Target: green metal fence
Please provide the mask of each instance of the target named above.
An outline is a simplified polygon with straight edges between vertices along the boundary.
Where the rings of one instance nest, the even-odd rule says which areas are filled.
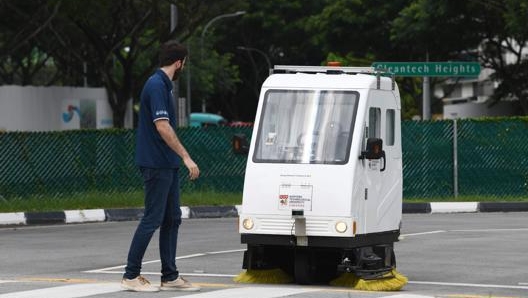
[[[502,120],[410,121],[402,122],[404,198],[444,198],[451,201],[455,195],[466,196],[528,197],[528,118],[511,118]],[[100,192],[120,194],[141,191],[142,183],[134,163],[135,130],[82,130],[58,132],[13,132],[0,134],[0,198],[8,200],[36,196],[66,198],[74,194],[89,192]],[[182,167],[181,180],[183,191],[207,190],[231,192],[242,192],[245,167],[247,156],[232,153],[231,144],[233,135],[243,133],[251,138],[251,127],[208,127],[204,128],[179,128],[177,133],[201,169],[201,178],[191,182],[186,177],[188,172]]]
[[[501,122],[485,121],[464,121],[460,123],[458,140],[459,172],[459,190],[461,194],[474,195],[495,195],[500,196],[507,195],[528,197],[528,119],[519,119],[514,121]]]
[[[520,117],[519,118],[474,120],[470,119],[421,122],[404,122],[402,126],[402,135],[404,190],[404,198],[419,197],[443,197],[450,198],[459,196],[528,197],[528,118]]]
[[[121,194],[142,190],[142,182],[134,162],[135,130],[80,130],[76,131],[31,133],[25,132],[0,133],[0,196],[7,200],[34,196],[61,197],[84,192],[103,192]],[[201,178],[192,182],[186,178],[188,174],[186,168],[182,167],[180,178],[183,191],[206,190],[237,192],[242,190],[246,157],[233,153],[231,149],[231,138],[236,133],[244,133],[251,137],[251,128],[209,127],[211,128],[186,128],[178,130],[178,134],[201,169]]]

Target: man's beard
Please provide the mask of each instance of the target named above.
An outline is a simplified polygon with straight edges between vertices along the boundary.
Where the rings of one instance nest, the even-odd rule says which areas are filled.
[[[178,80],[181,74],[182,70],[181,68],[180,68],[176,70],[173,75],[172,80],[173,81],[174,81]]]

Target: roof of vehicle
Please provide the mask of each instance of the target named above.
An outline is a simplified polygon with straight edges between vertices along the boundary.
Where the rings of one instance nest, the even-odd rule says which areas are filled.
[[[395,87],[393,78],[390,73],[375,70],[371,68],[343,67],[305,66],[283,66],[279,65],[275,66],[274,73],[264,82],[263,87],[268,88],[311,88],[320,89],[324,88],[337,89],[376,89],[391,90]]]

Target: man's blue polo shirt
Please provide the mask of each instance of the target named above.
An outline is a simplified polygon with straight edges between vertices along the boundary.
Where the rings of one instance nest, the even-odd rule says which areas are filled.
[[[137,166],[152,168],[177,168],[179,165],[179,157],[165,142],[157,130],[154,122],[163,119],[169,120],[170,125],[175,128],[175,113],[172,98],[172,82],[162,70],[158,69],[147,81],[144,86],[140,98],[140,105],[139,118],[137,132],[135,161]]]

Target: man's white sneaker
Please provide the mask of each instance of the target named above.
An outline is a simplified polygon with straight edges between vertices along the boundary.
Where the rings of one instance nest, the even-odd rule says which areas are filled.
[[[201,288],[197,286],[194,286],[188,281],[179,276],[178,278],[172,281],[165,282],[161,282],[161,285],[160,289],[164,291],[172,291],[170,290],[179,291],[199,291]]]
[[[157,292],[161,290],[157,287],[152,286],[149,281],[140,275],[140,276],[137,277],[133,279],[129,279],[123,278],[121,283],[121,287],[126,290],[138,292]]]

